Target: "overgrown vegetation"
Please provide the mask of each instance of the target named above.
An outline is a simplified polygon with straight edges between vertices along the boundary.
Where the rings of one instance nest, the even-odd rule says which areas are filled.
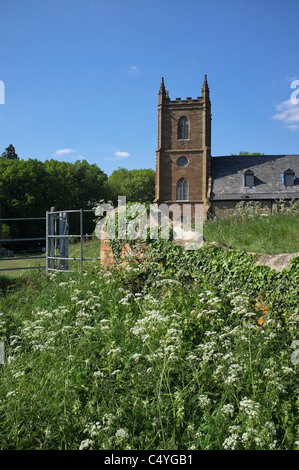
[[[142,260],[131,259],[105,270],[94,264],[83,273],[57,274],[34,273],[14,280],[1,277],[0,324],[0,338],[5,344],[5,364],[0,366],[0,449],[299,449],[298,386],[298,353],[294,349],[298,336],[299,305],[298,301],[299,258],[294,259],[290,269],[280,273],[253,264],[253,257],[243,251],[232,251],[208,244],[198,251],[185,251],[168,241],[155,240],[150,244],[147,257]]]
[[[250,252],[274,254],[287,253],[295,253],[299,252],[299,200],[293,200],[288,204],[282,200],[277,202],[277,209],[276,213],[272,215],[267,208],[262,208],[261,202],[242,202],[237,205],[237,209],[235,215],[221,220],[216,219],[207,221],[204,226],[204,236],[207,241],[215,241],[230,248],[243,249]]]
[[[234,156],[238,156],[236,155],[243,156],[262,156],[266,155],[264,153],[256,152],[251,153],[247,151],[241,151],[237,154],[232,153],[229,155]]]

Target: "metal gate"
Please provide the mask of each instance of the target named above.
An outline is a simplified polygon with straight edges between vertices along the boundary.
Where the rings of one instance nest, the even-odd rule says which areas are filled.
[[[69,271],[69,261],[80,261],[80,268],[83,269],[84,261],[91,261],[100,260],[100,258],[85,258],[83,253],[84,241],[85,237],[91,238],[97,236],[93,234],[89,235],[84,235],[83,224],[84,213],[91,212],[95,212],[95,210],[76,210],[56,211],[55,208],[51,208],[51,210],[46,213],[46,267],[47,271]],[[75,213],[79,214],[80,220],[80,234],[69,234],[69,219],[68,215],[71,213]],[[80,257],[69,257],[69,238],[79,239],[80,247]]]
[[[46,213],[46,268],[47,270],[63,271],[68,270],[68,245],[69,231],[68,214],[65,212],[56,212],[54,207]]]

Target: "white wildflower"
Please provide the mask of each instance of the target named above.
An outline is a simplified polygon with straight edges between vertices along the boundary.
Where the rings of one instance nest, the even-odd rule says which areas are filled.
[[[91,447],[94,443],[94,441],[90,439],[87,439],[82,441],[79,447],[79,450],[81,450]]]
[[[238,364],[231,364],[228,371],[228,375],[224,382],[226,384],[235,383],[238,379],[238,373],[243,371],[243,367]]]
[[[225,416],[230,416],[232,417],[234,413],[234,409],[233,405],[229,404],[225,404],[227,405],[223,405],[223,407],[221,409],[222,414]]]
[[[202,408],[208,407],[210,405],[210,401],[212,401],[205,395],[203,394],[198,396],[199,403]]]
[[[129,436],[128,432],[125,429],[121,428],[116,431],[115,436],[117,440],[123,440],[128,438]]]
[[[132,359],[136,362],[138,362],[140,358],[142,355],[138,353],[136,353],[132,355]]]
[[[15,378],[18,378],[25,375],[25,372],[23,371],[21,372],[17,372],[13,374],[14,379]]]
[[[107,354],[112,356],[114,356],[112,357],[117,356],[117,354],[121,352],[121,348],[118,347],[118,348],[113,349],[109,350]]]
[[[248,417],[249,415],[249,418],[257,418],[259,414],[260,406],[260,404],[246,397],[244,397],[243,400],[240,401],[240,411],[242,411],[247,414]]]
[[[84,433],[88,433],[91,437],[97,436],[99,433],[102,427],[102,425],[98,422],[94,423],[92,423],[88,424],[84,430]]]
[[[103,425],[105,425],[109,427],[113,424],[116,419],[117,421],[117,417],[115,416],[111,413],[105,413],[103,416]]]
[[[232,435],[225,439],[225,441],[223,443],[223,448],[226,450],[235,450],[236,447],[238,442],[238,436]]]
[[[287,367],[282,367],[282,370],[284,374],[292,373],[296,374],[296,372],[293,368]]]
[[[101,371],[95,371],[93,374],[94,377],[103,377],[104,375],[105,374]]]
[[[273,422],[266,422],[265,425],[266,429],[267,427],[269,431],[272,435],[274,435],[276,434],[276,430],[275,426]]]

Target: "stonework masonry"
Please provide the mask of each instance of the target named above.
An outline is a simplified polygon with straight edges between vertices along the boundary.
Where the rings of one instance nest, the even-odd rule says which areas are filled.
[[[184,100],[180,98],[171,101],[166,90],[163,77],[159,93],[158,112],[158,147],[156,153],[156,187],[155,204],[165,203],[169,205],[175,202],[181,204],[203,204],[205,214],[208,208],[207,191],[210,174],[211,132],[211,106],[206,75],[205,77],[201,96],[194,99],[189,97]],[[181,200],[177,198],[177,186],[180,179],[186,179],[188,187],[188,194],[186,198]],[[188,121],[188,133],[187,138],[179,139],[179,119],[186,117]],[[187,161],[186,166],[179,166],[178,161],[179,157],[186,157]]]
[[[280,200],[290,201],[294,199],[299,199],[299,155],[235,155],[216,157],[211,157],[211,107],[210,94],[206,75],[205,75],[200,97],[193,99],[189,96],[185,99],[178,98],[171,100],[165,86],[163,77],[158,96],[158,147],[156,151],[156,183],[155,202],[157,206],[163,203],[169,206],[175,203],[182,207],[187,204],[192,206],[202,204],[204,221],[209,215],[219,218],[232,216],[239,201],[259,201],[262,207],[268,207],[272,213]],[[248,170],[252,176],[253,185],[248,188],[245,184],[245,174]],[[183,132],[179,132],[180,122],[184,119],[186,127]],[[292,175],[288,180],[292,184],[286,184],[285,174]],[[184,158],[184,164],[180,164]]]

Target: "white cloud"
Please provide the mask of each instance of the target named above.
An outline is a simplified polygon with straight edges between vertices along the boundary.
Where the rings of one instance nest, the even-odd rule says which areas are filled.
[[[130,153],[122,151],[117,151],[114,155],[121,158],[125,158],[130,156]]]
[[[137,66],[135,65],[134,65],[130,67],[129,71],[131,74],[135,74],[139,73],[139,70]]]
[[[277,119],[287,125],[283,126],[286,127],[290,129],[298,129],[299,127],[299,104],[294,104],[291,99],[287,99],[289,100],[284,101],[276,106],[276,110],[277,112],[273,117],[273,119]]]
[[[55,151],[54,155],[56,156],[68,154],[76,152],[76,150],[74,149],[69,148],[65,148],[63,149],[59,149]]]
[[[118,151],[114,153],[114,157],[109,157],[105,159],[107,160],[118,160],[129,157],[131,154],[128,152],[122,151]]]

